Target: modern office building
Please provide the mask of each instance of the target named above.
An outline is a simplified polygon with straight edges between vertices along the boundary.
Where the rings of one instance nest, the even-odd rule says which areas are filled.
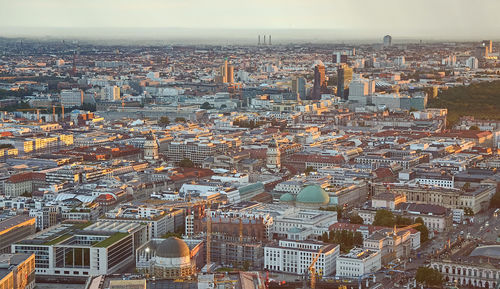
[[[84,228],[67,224],[62,224],[40,232],[31,237],[18,242],[12,245],[12,252],[19,253],[35,254],[35,266],[36,274],[54,276],[83,277],[94,276],[113,273],[124,268],[134,262],[135,250],[140,246],[150,240],[151,233],[149,226],[135,223],[124,223],[109,221],[99,221]]]
[[[340,246],[337,244],[326,244],[322,242],[308,240],[306,241],[280,240],[278,244],[267,245],[264,249],[265,259],[264,264],[264,268],[271,271],[283,273],[302,275],[306,274],[313,259],[319,254],[318,260],[315,264],[316,272],[323,276],[334,275],[336,264],[336,260],[340,253]]]
[[[488,53],[490,54],[492,53],[492,49],[493,45],[492,44],[492,40],[483,40],[480,44],[488,49]]]
[[[347,65],[343,65],[338,68],[337,89],[337,96],[344,100],[347,100],[348,94],[346,93],[346,89],[348,89],[349,85],[353,78],[353,69],[351,68]]]
[[[82,90],[74,88],[75,89],[68,90],[70,89],[63,90],[61,91],[60,96],[60,101],[61,105],[62,105],[69,108],[70,107],[81,106],[83,103],[84,94]]]
[[[120,100],[120,87],[116,86],[105,86],[101,91],[101,99],[104,100],[111,101]]]
[[[11,253],[11,244],[19,241],[35,233],[36,232],[35,221],[36,219],[27,215],[19,215],[0,221],[0,253]]]
[[[297,98],[298,99],[306,99],[306,79],[303,77],[295,77],[292,81],[292,92]]]
[[[385,37],[384,35],[383,42],[384,47],[390,47],[392,44],[392,37],[390,35],[386,35]]]
[[[318,60],[315,62],[314,69],[314,79],[313,90],[311,98],[313,100],[317,100],[321,99],[321,95],[326,89],[326,85],[325,66],[322,61]]]
[[[466,66],[470,68],[471,69],[478,69],[479,67],[479,62],[477,58],[472,56],[470,57],[466,60]]]
[[[0,256],[0,288],[5,289],[33,289],[35,286],[35,254],[4,254]]]
[[[381,257],[380,252],[366,249],[354,248],[349,253],[341,255],[337,258],[336,265],[336,276],[343,277],[358,277],[363,275],[367,273],[372,273],[377,271],[381,269]]]

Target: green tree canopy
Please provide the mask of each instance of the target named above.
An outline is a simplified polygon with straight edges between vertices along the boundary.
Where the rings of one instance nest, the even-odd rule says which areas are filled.
[[[353,214],[352,216],[351,214],[350,220],[349,220],[351,224],[363,224],[364,222],[363,218],[361,217],[357,214]]]
[[[478,131],[480,130],[478,126],[474,125],[472,126],[471,127],[470,125],[469,130]]]
[[[186,121],[187,120],[183,117],[176,117],[175,120],[175,122],[181,122],[185,123]]]
[[[415,219],[415,223],[418,223],[423,224],[415,228],[417,230],[420,232],[420,243],[422,243],[426,242],[429,238],[429,231],[427,227],[426,227],[422,218],[420,217],[419,217]]]
[[[202,109],[208,110],[209,109],[213,108],[210,104],[209,102],[205,102],[199,107]]]
[[[190,168],[194,167],[194,163],[189,159],[187,158],[182,159],[179,163],[179,166],[185,168]]]
[[[159,119],[158,124],[163,125],[168,125],[170,124],[170,120],[167,116],[163,116]]]
[[[374,220],[373,224],[374,226],[378,226],[391,227],[395,225],[395,219],[393,213],[387,210],[383,209],[379,210],[377,210]]]
[[[423,284],[427,286],[441,286],[443,282],[443,278],[442,274],[438,271],[432,268],[426,267],[419,267],[416,274],[416,281],[421,284]]]

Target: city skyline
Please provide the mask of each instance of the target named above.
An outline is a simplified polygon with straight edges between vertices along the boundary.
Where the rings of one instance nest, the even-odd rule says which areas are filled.
[[[189,39],[202,38],[208,35],[225,39],[256,39],[258,34],[276,34],[275,43],[297,40],[318,41],[376,39],[388,34],[405,39],[421,39],[476,40],[487,37],[495,40],[495,33],[500,27],[494,11],[500,9],[500,2],[493,0],[483,0],[480,5],[464,0],[443,0],[437,1],[425,0],[416,2],[389,0],[368,1],[362,0],[345,2],[318,0],[312,2],[278,0],[274,1],[231,2],[226,0],[204,1],[194,0],[180,1],[176,0],[168,1],[151,0],[141,1],[132,0],[88,1],[64,1],[58,0],[36,1],[32,0],[12,1],[0,0],[0,20],[1,36],[7,37],[20,36],[92,38],[147,38],[181,37]]]

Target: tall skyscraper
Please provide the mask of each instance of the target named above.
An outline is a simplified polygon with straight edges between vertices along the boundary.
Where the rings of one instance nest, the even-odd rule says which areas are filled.
[[[322,61],[318,60],[315,62],[314,71],[314,79],[313,90],[311,98],[313,100],[317,100],[321,99],[321,94],[326,88],[325,66],[324,65]]]
[[[384,47],[390,47],[392,44],[392,37],[390,35],[386,35],[385,37],[384,35],[383,42]]]
[[[488,47],[484,46],[477,46],[475,50],[475,57],[479,59],[482,59],[484,57],[488,57],[489,55],[489,51]]]
[[[305,99],[306,95],[306,79],[303,77],[295,77],[292,81],[292,93],[298,98],[296,99],[302,98],[300,99]]]
[[[473,57],[469,57],[466,61],[466,66],[470,68],[471,69],[478,69],[479,65],[479,62],[477,58]]]
[[[269,35],[269,45],[272,45],[271,39],[271,35]]]
[[[492,41],[490,40],[483,40],[482,42],[482,46],[486,47],[488,49],[488,53],[490,53],[491,55],[492,51]]]
[[[347,100],[347,96],[346,89],[348,89],[350,83],[353,77],[353,69],[348,66],[344,64],[338,68],[338,75],[337,92],[337,96],[341,97],[342,99]]]
[[[259,36],[258,34],[258,44],[260,47],[261,43],[260,34]]]
[[[219,71],[220,76],[216,79],[217,82],[224,83],[234,83],[234,67],[232,64],[228,63],[228,61],[229,60],[225,59],[224,64],[219,68],[220,72]]]

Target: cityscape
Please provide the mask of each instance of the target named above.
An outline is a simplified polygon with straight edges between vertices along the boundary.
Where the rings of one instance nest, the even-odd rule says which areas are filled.
[[[321,17],[331,9],[329,1],[314,0],[309,3],[291,0],[285,8],[279,0],[221,8],[225,0],[214,0],[213,7],[203,1],[109,0],[122,16],[91,12],[97,2],[80,3],[55,0],[0,1],[0,97],[0,289],[203,289],[500,288],[500,48],[497,24],[486,7],[470,7],[468,2],[441,0],[460,9],[430,23],[415,23],[427,0],[405,8],[412,25],[400,26],[401,14],[390,20],[360,20],[365,11],[338,27]],[[476,14],[471,18],[480,32],[471,35],[472,27],[462,30],[458,15],[468,8]],[[389,6],[394,0],[361,1],[340,6],[378,11],[372,2]],[[316,1],[326,9],[315,15],[311,6]],[[166,4],[171,15],[160,21],[159,14]],[[324,31],[308,23],[324,21]],[[253,19],[261,5],[270,9]],[[428,33],[439,22],[443,29]],[[484,0],[493,7],[500,7],[495,1]]]

